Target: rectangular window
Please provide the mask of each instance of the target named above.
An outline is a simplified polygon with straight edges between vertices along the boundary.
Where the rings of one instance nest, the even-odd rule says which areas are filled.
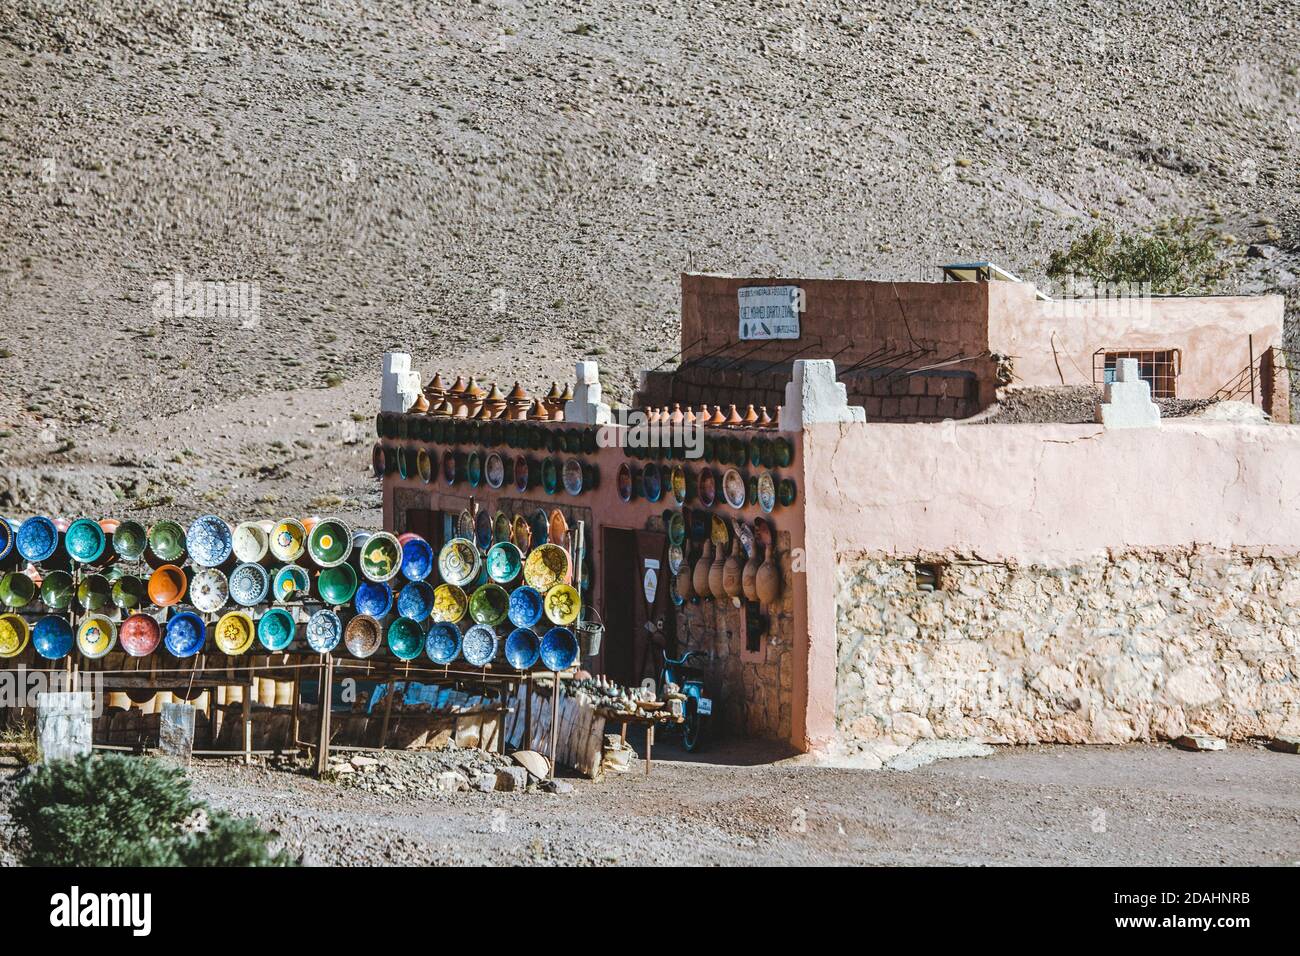
[[[1176,381],[1181,369],[1181,349],[1155,350],[1119,350],[1099,349],[1094,355],[1093,375],[1095,384],[1105,384],[1115,381],[1118,360],[1123,359],[1135,359],[1138,363],[1140,377],[1150,385],[1153,398],[1176,398]]]

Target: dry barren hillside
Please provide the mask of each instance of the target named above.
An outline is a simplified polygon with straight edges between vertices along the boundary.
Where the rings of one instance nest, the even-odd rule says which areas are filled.
[[[1191,213],[1234,239],[1241,288],[1291,288],[1297,241],[1296,159],[1300,148],[1300,4],[1293,0],[943,3],[469,2],[209,0],[195,3],[10,0],[0,7],[0,510],[188,511],[209,505],[235,513],[311,508],[374,516],[375,494],[363,475],[381,351],[411,349],[420,367],[540,385],[564,375],[574,357],[597,355],[615,396],[629,397],[635,369],[665,359],[676,348],[677,276],[681,269],[918,278],[949,256],[987,256],[1038,279],[1048,252],[1093,219],[1141,225]],[[186,316],[159,310],[157,283],[246,282],[258,293],[256,315]],[[1266,258],[1245,259],[1246,244],[1261,243]]]

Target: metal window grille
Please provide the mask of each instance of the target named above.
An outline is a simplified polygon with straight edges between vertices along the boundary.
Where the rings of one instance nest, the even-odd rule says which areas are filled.
[[[1093,358],[1093,380],[1095,384],[1106,384],[1115,380],[1117,366],[1119,359],[1137,359],[1140,377],[1151,385],[1152,398],[1174,398],[1176,394],[1176,382],[1181,370],[1181,349],[1157,350],[1123,350],[1102,348],[1095,351]]]

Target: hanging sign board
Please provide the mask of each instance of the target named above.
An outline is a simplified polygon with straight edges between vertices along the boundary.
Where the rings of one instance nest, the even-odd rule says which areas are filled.
[[[739,320],[740,340],[796,339],[800,338],[800,313],[803,309],[803,290],[797,286],[764,286],[760,287],[743,287],[738,290]]]

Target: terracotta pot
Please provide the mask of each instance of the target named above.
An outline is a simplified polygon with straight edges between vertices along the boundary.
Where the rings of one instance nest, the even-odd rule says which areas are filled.
[[[742,596],[743,553],[738,537],[734,537],[731,553],[724,563],[723,572],[723,588],[726,595],[732,598],[738,598]]]
[[[759,601],[764,604],[770,605],[774,603],[780,598],[781,590],[781,581],[779,568],[774,559],[774,548],[768,551],[766,559],[757,572],[755,585]]]
[[[694,593],[701,598],[708,599],[711,595],[711,590],[709,586],[709,575],[713,557],[713,546],[711,540],[705,540],[700,556],[695,565],[692,580]]]
[[[685,601],[689,601],[695,596],[695,592],[692,579],[692,569],[689,561],[683,561],[676,577],[676,586],[678,595]]]
[[[762,562],[761,558],[762,550],[761,546],[756,541],[752,548],[752,552],[748,561],[745,565],[742,572],[742,593],[746,600],[754,602],[759,601],[756,585],[757,574]]]
[[[709,590],[715,599],[722,600],[728,596],[724,588],[724,569],[727,556],[722,546],[716,546],[713,562],[709,570],[708,577]]]

